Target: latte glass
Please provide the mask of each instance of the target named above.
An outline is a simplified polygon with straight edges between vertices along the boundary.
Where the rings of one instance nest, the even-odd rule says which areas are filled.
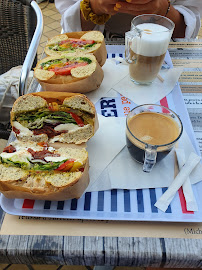
[[[132,157],[138,162],[143,164],[143,172],[150,172],[156,163],[163,159],[173,148],[176,143],[180,138],[182,134],[183,130],[183,126],[181,121],[177,114],[171,110],[163,106],[152,104],[144,104],[133,109],[128,115],[126,121],[126,143],[129,151]]]
[[[126,60],[129,64],[129,69],[130,77],[132,81],[138,84],[151,84],[158,74],[161,68],[174,28],[174,23],[169,19],[165,17],[159,15],[149,14],[141,15],[134,18],[131,23],[131,31],[125,33],[125,56]]]

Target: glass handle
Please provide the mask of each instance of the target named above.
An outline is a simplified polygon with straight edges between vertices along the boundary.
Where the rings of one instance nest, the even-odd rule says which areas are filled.
[[[151,172],[151,171],[154,166],[156,162],[157,153],[156,148],[149,145],[147,147],[146,145],[145,152],[145,157],[143,167],[143,171],[148,173]]]
[[[130,58],[130,51],[132,43],[133,40],[136,35],[137,37],[137,32],[134,30],[130,31],[125,33],[125,59],[127,63],[131,64],[132,62],[132,60]]]

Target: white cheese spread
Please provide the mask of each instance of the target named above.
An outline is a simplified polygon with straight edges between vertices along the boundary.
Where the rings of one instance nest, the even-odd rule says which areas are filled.
[[[14,127],[20,131],[20,135],[22,136],[33,135],[33,132],[27,128],[21,125],[19,122],[15,121],[14,120],[13,125]]]
[[[66,132],[66,130],[70,131],[73,130],[73,131],[83,128],[81,127],[80,127],[74,124],[70,123],[66,124],[61,124],[55,127],[54,130],[58,131],[62,131],[65,130]]]
[[[17,152],[10,153],[2,152],[0,156],[4,159],[8,159],[14,162],[24,162],[28,163],[29,162],[27,161],[32,159],[32,155],[27,151],[23,149],[24,150],[15,151]]]
[[[59,162],[65,160],[67,160],[69,158],[66,156],[67,157],[63,156],[56,157],[52,156],[48,156],[44,158],[47,162]]]

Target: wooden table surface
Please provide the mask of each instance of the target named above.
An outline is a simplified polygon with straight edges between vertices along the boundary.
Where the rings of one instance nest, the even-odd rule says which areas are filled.
[[[155,238],[115,237],[56,236],[16,235],[0,235],[0,263],[41,264],[58,264],[62,265],[66,264],[81,265],[105,265],[128,266],[146,266],[172,268],[202,268],[202,240],[198,239]],[[202,56],[202,40],[188,41],[182,40],[179,42],[172,42],[169,47],[169,51],[174,64],[179,66],[186,58],[188,67],[185,72],[179,79],[182,91],[194,91],[198,92],[202,87],[202,81],[194,83],[191,79],[186,79],[190,72],[198,72],[201,76]],[[1,219],[0,224],[2,224],[5,214],[1,209],[0,214]]]

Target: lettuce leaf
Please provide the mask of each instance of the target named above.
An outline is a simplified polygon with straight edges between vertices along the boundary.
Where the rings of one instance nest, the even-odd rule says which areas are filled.
[[[9,159],[2,159],[1,157],[1,163],[5,163],[10,166],[18,167],[27,170],[33,170],[40,171],[49,170],[53,170],[57,169],[60,165],[67,161],[67,159],[59,162],[50,162],[46,164],[38,163],[34,163],[36,164],[29,163],[18,161],[13,161]]]
[[[13,161],[9,159],[2,159],[1,157],[1,162],[4,163],[5,163],[11,166],[17,167],[27,170],[31,169],[30,168],[30,164],[26,162],[14,161]]]
[[[39,171],[48,170],[53,170],[57,169],[60,165],[67,161],[68,160],[64,160],[60,162],[50,162],[46,164],[37,163],[35,165],[34,163],[33,170]]]
[[[77,125],[76,121],[73,118],[70,113],[69,113],[62,111],[54,111],[44,110],[46,111],[41,111],[31,112],[24,114],[22,114],[17,117],[16,116],[16,120],[24,126],[30,129],[39,129],[43,127],[44,123],[54,123],[61,124],[72,123]]]

